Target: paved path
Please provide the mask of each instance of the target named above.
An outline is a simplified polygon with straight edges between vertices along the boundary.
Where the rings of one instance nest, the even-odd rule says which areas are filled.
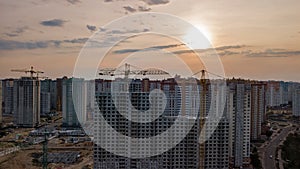
[[[283,128],[281,132],[276,136],[274,136],[272,140],[270,140],[269,144],[268,144],[263,148],[262,149],[263,155],[262,160],[262,164],[264,169],[276,169],[276,149],[279,145],[282,140],[287,137],[290,131],[294,129],[294,128],[290,126],[288,127]]]
[[[282,150],[280,149],[278,152],[279,165],[279,169],[284,169],[283,162],[281,155]]]

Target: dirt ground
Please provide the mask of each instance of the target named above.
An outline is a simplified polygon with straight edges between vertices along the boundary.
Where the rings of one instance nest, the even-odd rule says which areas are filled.
[[[35,159],[30,155],[33,153],[37,153],[37,151],[35,150],[20,150],[20,151],[1,157],[0,158],[0,169],[41,169],[42,167],[41,165],[39,166],[33,164],[32,160]],[[92,168],[93,161],[92,156],[92,152],[90,151],[81,151],[81,153],[82,157],[80,158],[78,162],[72,165],[58,164],[48,164],[48,168],[51,169],[58,169],[62,168],[62,169],[66,168],[73,169],[81,169],[84,167],[88,166],[88,168]]]
[[[33,166],[32,164],[32,160],[31,153],[35,152],[35,150],[25,150],[27,151],[20,150],[20,151],[12,153],[2,157],[0,157],[0,169],[38,169],[41,167]]]

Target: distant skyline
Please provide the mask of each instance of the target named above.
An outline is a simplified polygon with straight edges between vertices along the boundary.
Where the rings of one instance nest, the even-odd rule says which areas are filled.
[[[71,77],[76,59],[86,40],[95,32],[113,20],[123,16],[141,12],[161,12],[177,16],[193,24],[205,34],[220,55],[227,77],[239,77],[247,79],[266,80],[300,81],[299,75],[300,69],[300,15],[299,11],[300,1],[294,0],[281,1],[277,0],[250,1],[226,0],[213,1],[203,0],[199,1],[193,0],[86,0],[25,0],[21,1],[13,0],[0,0],[0,74],[0,78],[19,77],[24,74],[10,72],[11,69],[20,69],[34,67],[45,72],[45,76],[52,78],[66,76]],[[175,43],[166,43],[170,45]]]

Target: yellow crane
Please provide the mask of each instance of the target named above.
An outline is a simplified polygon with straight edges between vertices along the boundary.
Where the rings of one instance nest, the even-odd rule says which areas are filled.
[[[44,78],[48,79],[49,78],[44,76],[40,77],[39,74],[43,74],[44,72],[40,70],[35,70],[32,65],[30,68],[31,69],[13,69],[10,71],[15,72],[24,72],[25,74],[30,73],[30,78],[33,79],[38,80],[42,78]],[[42,159],[43,169],[47,169],[48,159],[47,160],[48,146],[47,148],[48,144],[48,138],[47,138],[49,134],[48,132],[44,132],[44,136],[45,140],[43,142],[43,154]],[[37,85],[38,84],[37,88],[38,88],[40,84],[38,81]],[[35,97],[40,97],[38,96],[39,92],[37,92],[37,96]],[[34,76],[35,75],[37,76]]]
[[[207,99],[207,94],[209,87],[207,86],[211,85],[209,83],[208,74],[210,74],[219,78],[224,79],[225,79],[225,77],[218,75],[214,73],[208,72],[207,70],[203,69],[193,74],[192,76],[194,76],[200,73],[201,73],[200,80],[200,84],[202,87],[201,93],[200,98],[201,96],[200,107],[200,112],[199,129],[200,127],[199,134],[200,138],[199,143],[200,143],[199,148],[199,169],[204,169],[205,167],[205,129],[203,129],[205,122]],[[204,133],[201,133],[202,132]]]

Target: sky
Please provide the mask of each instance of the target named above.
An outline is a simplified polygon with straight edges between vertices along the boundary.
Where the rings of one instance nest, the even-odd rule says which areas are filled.
[[[61,77],[65,75],[72,76],[77,59],[89,38],[104,35],[112,39],[122,37],[131,32],[122,30],[124,24],[115,25],[114,30],[107,29],[108,25],[122,17],[152,12],[164,13],[181,19],[191,24],[202,32],[211,43],[210,49],[214,49],[219,56],[223,66],[225,77],[237,77],[262,80],[273,80],[300,81],[300,1],[294,0],[255,0],[251,1],[229,0],[218,0],[214,1],[204,0],[21,0],[0,0],[0,78],[18,77],[24,74],[9,71],[13,69],[23,69],[32,66],[45,72],[45,76],[52,78]],[[150,33],[155,29],[151,27],[146,27],[142,23],[135,28],[146,34],[124,40],[113,47],[108,54],[106,61],[106,66],[127,57],[132,56],[131,60],[136,64],[140,64],[137,60],[143,61],[155,65],[154,61],[159,60],[169,67],[172,72],[181,67],[174,58],[178,57],[189,63],[194,63],[192,59],[192,52],[186,50],[189,46],[183,42],[171,37],[158,36]],[[193,38],[188,29],[180,37]],[[192,66],[193,72],[201,69],[201,63],[197,66]],[[180,27],[174,27],[173,31],[178,31]],[[157,19],[158,24],[164,24],[161,20]],[[193,49],[202,53],[201,49]],[[111,42],[105,41],[106,45]]]

